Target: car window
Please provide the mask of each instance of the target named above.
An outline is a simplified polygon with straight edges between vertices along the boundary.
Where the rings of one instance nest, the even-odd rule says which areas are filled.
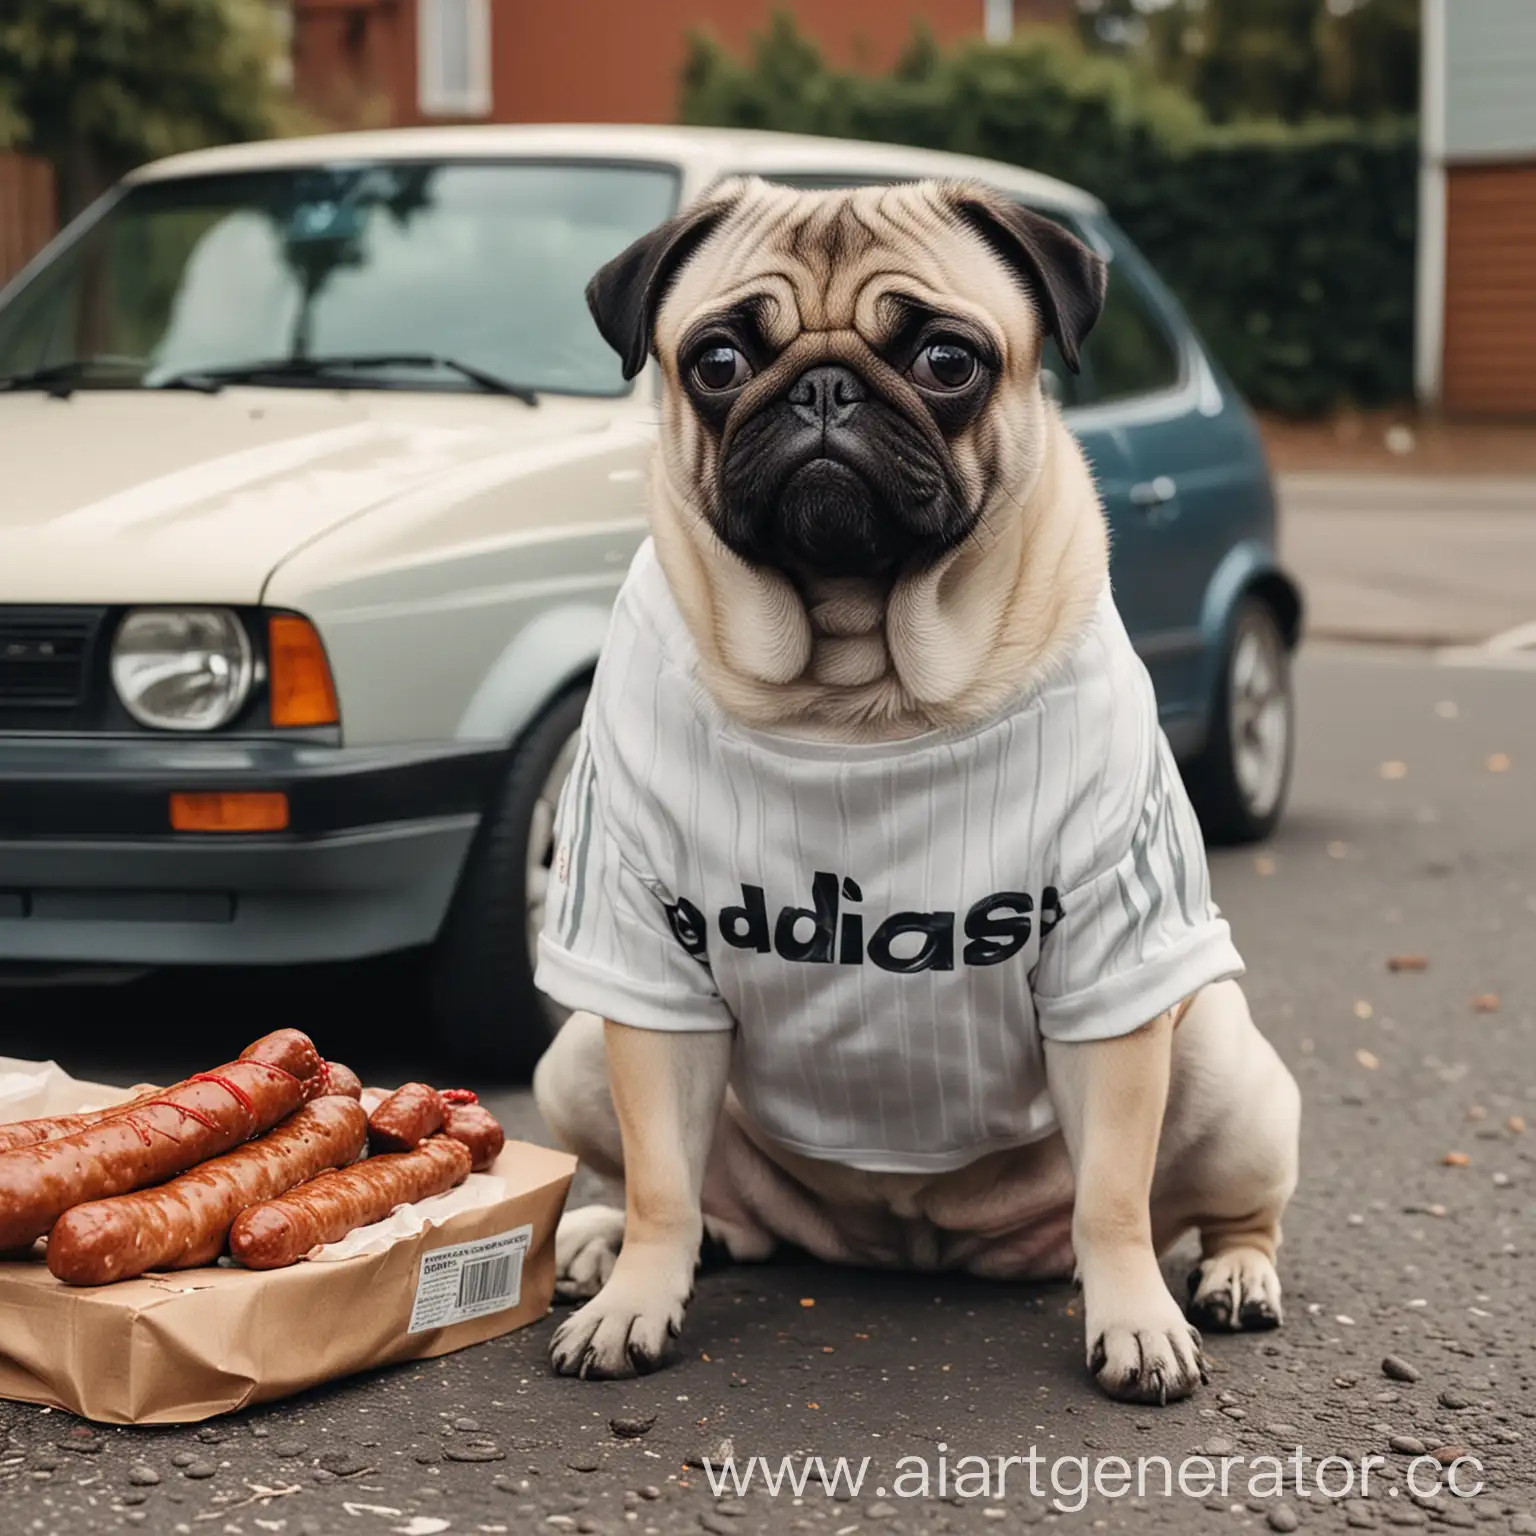
[[[114,363],[113,385],[146,384],[184,372],[301,355],[428,354],[448,356],[541,391],[599,395],[626,394],[618,361],[590,321],[583,289],[592,272],[674,211],[680,183],[675,169],[638,163],[425,161],[320,165],[151,182],[129,188],[93,228],[46,267],[0,311],[0,375],[83,358]],[[358,383],[421,387],[428,374],[406,367],[360,374]]]
[[[1173,388],[1180,382],[1182,368],[1179,352],[1165,325],[1152,311],[1146,297],[1128,273],[1115,270],[1113,263],[1104,308],[1086,344],[1085,353],[1091,373],[1092,396],[1095,403],[1116,401]]]

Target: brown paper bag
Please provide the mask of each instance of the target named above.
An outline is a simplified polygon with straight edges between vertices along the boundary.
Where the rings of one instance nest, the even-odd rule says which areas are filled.
[[[99,1423],[189,1423],[304,1390],[328,1380],[385,1365],[440,1355],[513,1331],[547,1314],[554,1285],[554,1234],[576,1166],[571,1156],[525,1143],[509,1142],[488,1175],[504,1185],[494,1203],[454,1212],[423,1231],[395,1239],[382,1251],[262,1273],[221,1266],[156,1275],[94,1288],[70,1288],[50,1275],[40,1256],[0,1263],[0,1396],[62,1408]],[[109,1102],[114,1091],[81,1082],[73,1105],[50,1093],[49,1114]]]

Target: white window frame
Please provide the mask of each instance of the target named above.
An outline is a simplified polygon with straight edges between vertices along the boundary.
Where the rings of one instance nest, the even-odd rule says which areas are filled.
[[[488,117],[492,109],[491,60],[491,0],[417,0],[418,57],[418,106],[423,117]],[[456,22],[462,25],[467,43],[467,80],[446,81],[443,41],[446,28]]]

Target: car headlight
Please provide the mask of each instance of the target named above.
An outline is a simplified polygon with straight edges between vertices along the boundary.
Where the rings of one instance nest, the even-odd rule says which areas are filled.
[[[119,626],[112,646],[111,671],[115,689],[128,712],[142,725],[162,730],[211,731],[229,722],[247,701],[253,681],[254,663],[250,639],[238,616],[226,609],[144,609],[129,612]]]

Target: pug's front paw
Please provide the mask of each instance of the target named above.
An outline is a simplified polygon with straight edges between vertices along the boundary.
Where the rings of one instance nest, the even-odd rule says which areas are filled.
[[[1119,1401],[1163,1405],[1188,1397],[1209,1378],[1200,1334],[1187,1320],[1159,1278],[1155,1293],[1142,1298],[1121,1298],[1107,1306],[1090,1306],[1087,1311],[1087,1364],[1105,1394]]]
[[[551,1343],[551,1364],[556,1374],[591,1379],[621,1379],[649,1373],[661,1367],[668,1343],[679,1335],[689,1294],[657,1275],[639,1279],[616,1272],[596,1297],[570,1316],[557,1330]]]

